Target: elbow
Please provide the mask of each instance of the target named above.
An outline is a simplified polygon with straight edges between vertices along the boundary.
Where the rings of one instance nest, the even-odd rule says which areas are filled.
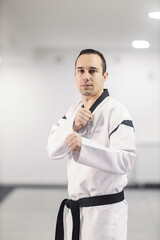
[[[48,152],[48,156],[49,158],[54,159],[54,154],[52,152]]]
[[[53,150],[51,151],[50,147],[47,145],[46,151],[49,158],[54,158],[54,154]]]
[[[66,147],[56,148],[52,146],[51,148],[49,145],[48,145],[46,150],[49,158],[56,160],[65,158],[66,156],[66,154],[67,156],[69,152],[68,149],[64,148]]]
[[[47,153],[49,158],[55,160],[63,158],[61,157],[63,156],[59,156],[56,152],[47,150]]]
[[[124,171],[123,169],[124,173],[124,174],[128,174],[132,169],[134,165],[136,157],[136,152],[134,151],[132,151],[130,152],[126,154],[125,153],[124,160]]]
[[[47,154],[49,158],[54,159],[56,158],[57,152],[55,148],[54,149],[52,145],[52,148],[48,143],[46,150]]]

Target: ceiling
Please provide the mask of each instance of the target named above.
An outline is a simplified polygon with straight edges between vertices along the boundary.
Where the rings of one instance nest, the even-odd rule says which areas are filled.
[[[5,48],[23,47],[42,48],[65,48],[96,47],[110,49],[132,49],[131,44],[132,40],[145,40],[149,41],[151,45],[150,49],[160,49],[160,20],[153,20],[148,17],[148,13],[151,11],[160,11],[160,0],[85,0],[30,0],[0,0],[0,29],[1,27],[0,49]]]

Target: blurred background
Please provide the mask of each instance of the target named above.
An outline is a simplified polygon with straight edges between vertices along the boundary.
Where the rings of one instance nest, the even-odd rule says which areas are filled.
[[[127,199],[130,206],[128,240],[160,240],[160,234],[160,142],[160,19],[149,18],[149,12],[160,12],[160,0],[102,0],[98,1],[92,0],[82,1],[70,0],[0,0],[0,146],[0,228],[0,240],[53,239],[56,216],[60,202],[67,194],[66,160],[54,161],[48,158],[46,151],[47,139],[52,126],[60,118],[64,116],[69,106],[80,97],[75,85],[74,72],[74,66],[75,60],[81,50],[87,48],[93,48],[102,52],[106,58],[109,75],[105,87],[109,89],[110,95],[126,106],[132,116],[136,132],[137,156],[136,162],[132,171],[129,175],[129,182],[126,191]],[[134,48],[132,42],[136,40],[143,40],[148,42],[148,47]]]

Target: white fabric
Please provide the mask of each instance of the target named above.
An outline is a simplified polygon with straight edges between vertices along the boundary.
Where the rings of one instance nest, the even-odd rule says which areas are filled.
[[[127,173],[132,169],[135,159],[135,132],[133,127],[122,124],[119,127],[109,138],[109,134],[124,120],[131,120],[131,117],[125,107],[109,96],[101,102],[93,112],[94,118],[88,122],[86,126],[80,129],[78,133],[82,136],[82,145],[80,154],[71,152],[64,142],[67,135],[73,132],[72,126],[76,114],[82,105],[82,101],[78,101],[71,106],[66,115],[66,119],[60,119],[57,125],[54,124],[49,135],[47,149],[49,156],[53,159],[61,159],[67,156],[68,160],[67,174],[68,176],[68,187],[69,197],[74,200],[84,197],[86,197],[109,194],[120,192],[127,183]],[[127,203],[125,199],[123,202],[115,204],[95,207],[81,208],[81,240],[126,240],[127,222]],[[72,225],[72,221],[69,210],[67,218],[67,240],[71,240],[71,234],[70,229]]]

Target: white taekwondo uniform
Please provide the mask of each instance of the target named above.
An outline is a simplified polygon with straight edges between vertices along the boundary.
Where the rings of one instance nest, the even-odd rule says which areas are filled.
[[[82,106],[83,104],[81,100],[74,103],[69,109],[66,115],[58,121],[58,123],[53,125],[48,140],[47,151],[50,158],[55,159],[62,159],[67,156],[68,160],[67,174],[68,176],[68,192],[71,199],[76,200],[80,198],[117,193],[123,190],[127,183],[127,173],[132,169],[135,159],[136,152],[135,147],[135,132],[130,115],[124,106],[109,96],[108,90],[104,88],[104,91],[100,97],[95,102],[90,109],[94,116],[93,119],[88,122],[86,126],[81,128],[78,132],[82,138],[82,145],[80,153],[72,152],[70,150],[65,144],[65,140],[68,135],[73,132],[73,122],[78,111]],[[127,240],[127,216],[128,206],[126,200],[123,201],[115,204],[82,208],[80,208],[80,240]],[[69,209],[66,221],[67,225],[67,240],[71,240],[72,230],[72,219],[70,210]]]

